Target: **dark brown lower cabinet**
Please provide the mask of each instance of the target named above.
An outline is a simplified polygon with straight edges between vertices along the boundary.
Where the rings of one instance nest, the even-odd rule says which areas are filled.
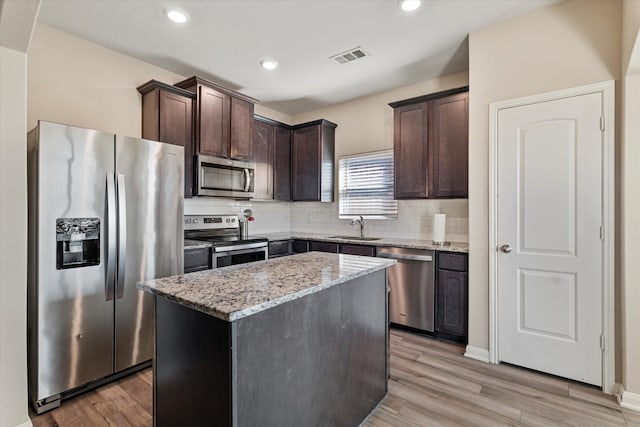
[[[184,273],[189,273],[213,268],[212,267],[211,248],[202,248],[192,249],[186,248],[184,251]]]
[[[291,244],[291,249],[293,253],[301,253],[308,252],[309,248],[308,241],[294,239]]]
[[[442,264],[449,266],[460,267],[459,271],[438,268],[437,273],[436,296],[436,333],[439,337],[464,343],[467,344],[468,324],[468,275],[467,271],[460,271],[462,267],[466,270],[466,254],[455,254],[439,253],[440,260],[438,267]]]
[[[334,253],[338,253],[338,244],[336,243],[316,241],[309,241],[309,251],[316,251]]]
[[[269,251],[269,258],[275,258],[283,256],[290,255],[291,253],[291,240],[283,240],[281,241],[270,241],[268,245]]]
[[[339,248],[339,252],[343,254],[359,255],[364,256],[369,256],[374,257],[376,254],[376,250],[374,246],[357,245],[341,244]]]

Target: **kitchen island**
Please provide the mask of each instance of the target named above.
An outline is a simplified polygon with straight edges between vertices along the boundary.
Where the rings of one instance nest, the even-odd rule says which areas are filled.
[[[347,255],[310,252],[287,257],[171,277],[142,283],[137,286],[156,295],[156,342],[154,368],[154,418],[156,426],[193,425],[228,426],[358,426],[386,395],[388,372],[388,321],[386,268],[394,264],[393,260]]]

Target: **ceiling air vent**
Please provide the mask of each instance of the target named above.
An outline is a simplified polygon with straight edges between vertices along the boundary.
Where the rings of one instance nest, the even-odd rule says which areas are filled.
[[[333,60],[340,64],[346,63],[371,55],[366,52],[360,47],[356,47],[347,51],[330,57]]]

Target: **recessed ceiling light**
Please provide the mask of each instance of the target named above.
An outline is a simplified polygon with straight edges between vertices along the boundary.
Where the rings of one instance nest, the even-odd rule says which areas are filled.
[[[402,0],[401,2],[400,0],[400,5],[401,9],[408,12],[413,11],[419,8],[421,4],[421,0]]]
[[[278,62],[271,60],[263,60],[259,62],[263,68],[269,70],[273,70],[278,67]]]
[[[165,15],[173,22],[181,24],[186,23],[190,19],[188,14],[184,11],[178,8],[171,7],[164,9]]]

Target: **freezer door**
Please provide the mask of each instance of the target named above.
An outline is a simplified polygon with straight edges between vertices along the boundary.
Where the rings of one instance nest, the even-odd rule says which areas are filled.
[[[41,122],[29,135],[29,284],[28,288],[29,338],[29,380],[31,400],[35,402],[113,373],[113,300],[109,298],[113,290],[113,283],[107,283],[108,265],[116,260],[108,257],[108,241],[114,241],[114,234],[110,234],[107,225],[115,216],[108,217],[107,186],[113,184],[114,160],[114,135],[95,131],[45,122]]]
[[[184,151],[183,147],[146,140],[117,136],[116,141],[116,158],[119,218],[118,237],[118,260],[115,314],[115,364],[117,372],[150,359],[153,355],[154,324],[153,299],[149,294],[136,289],[136,282],[179,274],[183,272],[183,231]]]

